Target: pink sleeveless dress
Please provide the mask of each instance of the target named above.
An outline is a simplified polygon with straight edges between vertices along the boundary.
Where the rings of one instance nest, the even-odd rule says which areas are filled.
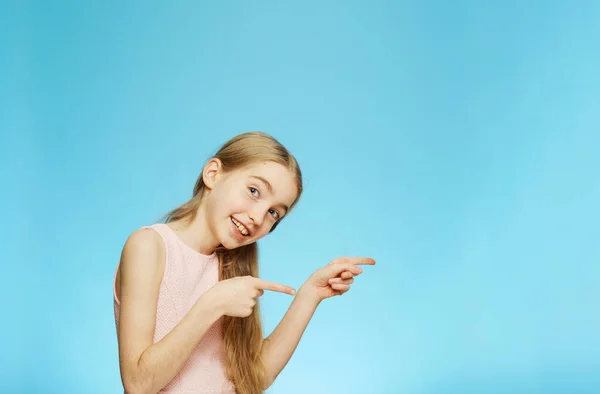
[[[166,263],[164,276],[160,286],[157,308],[156,325],[154,336],[154,343],[158,342],[176,326],[190,310],[199,296],[218,281],[219,263],[216,254],[204,255],[197,252],[184,243],[168,225],[160,223],[144,227],[151,228],[161,236],[166,249]],[[182,369],[167,386],[162,389],[159,393],[180,394],[235,394],[235,389],[225,374],[224,363],[226,356],[222,341],[221,320],[218,320],[206,333]],[[117,331],[119,326],[120,304],[114,287],[114,312]]]

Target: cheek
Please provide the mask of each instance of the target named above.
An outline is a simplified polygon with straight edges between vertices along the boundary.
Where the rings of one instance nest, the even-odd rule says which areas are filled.
[[[225,195],[223,195],[220,201],[220,204],[227,215],[234,213],[241,213],[247,211],[250,207],[251,200],[243,192],[237,192],[233,191]]]
[[[235,202],[240,200],[237,196],[230,191],[223,189],[219,189],[210,195],[210,200],[207,206],[207,215],[212,218],[213,221],[232,214],[237,205],[239,205],[239,202]]]
[[[265,220],[260,230],[259,235],[260,238],[264,237],[269,234],[273,226],[272,222]]]

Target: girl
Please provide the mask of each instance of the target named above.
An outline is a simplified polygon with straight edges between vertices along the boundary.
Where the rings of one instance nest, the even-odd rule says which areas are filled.
[[[118,343],[121,379],[126,393],[229,393],[250,394],[261,393],[270,386],[289,360],[316,308],[322,300],[348,291],[354,277],[362,272],[358,265],[376,263],[370,258],[339,258],[312,274],[297,292],[288,286],[258,279],[257,241],[275,229],[296,204],[302,192],[302,174],[294,157],[274,138],[264,133],[254,132],[236,136],[226,143],[206,164],[195,185],[192,198],[166,216],[165,222],[144,227],[133,232],[125,243],[114,280],[114,306]],[[257,299],[265,290],[295,295],[288,311],[271,335],[263,339]]]

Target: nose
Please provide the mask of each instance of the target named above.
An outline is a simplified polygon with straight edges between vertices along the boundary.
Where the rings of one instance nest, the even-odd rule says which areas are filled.
[[[260,227],[262,225],[264,218],[265,214],[265,210],[258,206],[256,206],[248,212],[249,217],[252,222],[256,227]]]

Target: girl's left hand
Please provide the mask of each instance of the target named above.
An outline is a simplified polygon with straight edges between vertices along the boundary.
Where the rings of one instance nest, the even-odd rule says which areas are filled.
[[[374,265],[375,261],[369,258],[349,257],[341,257],[333,260],[327,265],[313,273],[303,285],[299,291],[304,293],[309,292],[315,299],[318,302],[330,297],[343,294],[349,290],[351,285],[354,281],[354,277],[361,274],[362,270],[358,265]]]

